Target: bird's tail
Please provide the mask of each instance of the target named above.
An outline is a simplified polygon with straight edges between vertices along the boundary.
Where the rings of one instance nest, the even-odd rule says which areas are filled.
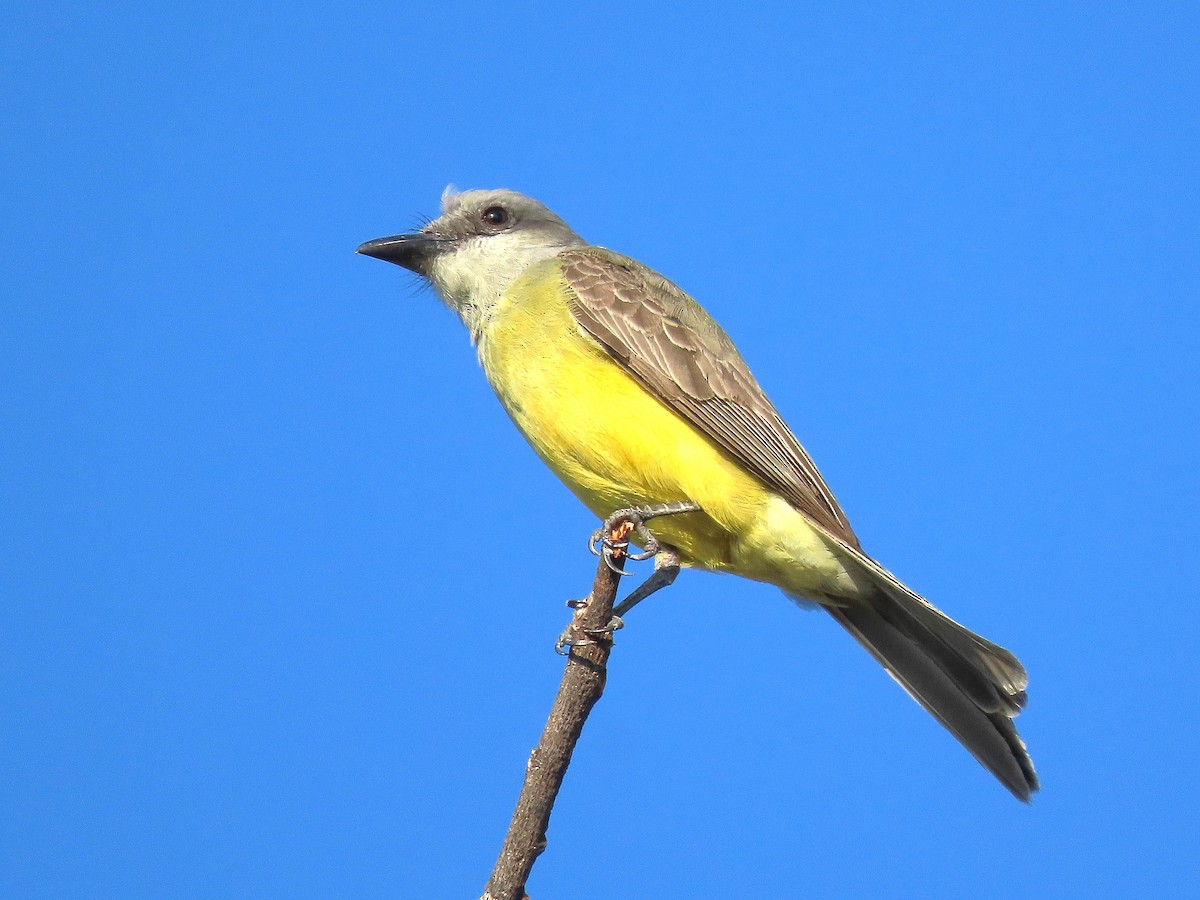
[[[880,568],[870,567],[879,590],[870,601],[823,608],[856,638],[912,697],[941,722],[956,738],[1019,799],[1027,802],[1039,786],[1031,758],[1012,721],[1026,701],[1027,673],[1013,654],[956,623]]]

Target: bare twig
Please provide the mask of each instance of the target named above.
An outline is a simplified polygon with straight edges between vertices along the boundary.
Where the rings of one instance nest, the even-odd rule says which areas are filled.
[[[577,605],[572,625],[575,635],[592,638],[592,642],[570,647],[566,669],[543,733],[528,762],[523,786],[498,859],[486,886],[482,900],[526,900],[525,885],[535,861],[546,846],[546,833],[552,808],[584,724],[605,686],[607,661],[612,647],[611,635],[600,632],[609,624],[624,559],[623,550],[610,550],[611,566],[602,554],[588,602]],[[627,522],[613,528],[613,537],[620,542],[633,529]]]

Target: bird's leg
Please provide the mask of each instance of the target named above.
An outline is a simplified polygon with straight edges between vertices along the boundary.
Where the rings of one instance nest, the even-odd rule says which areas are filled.
[[[654,549],[654,572],[619,604],[614,608],[612,617],[606,626],[594,629],[586,629],[582,632],[589,638],[611,636],[613,632],[624,627],[623,616],[636,605],[654,593],[672,584],[678,575],[680,568],[680,559],[677,549],[655,542]],[[645,558],[647,554],[642,554],[639,558]]]
[[[654,558],[654,573],[614,609],[614,614],[609,623],[601,628],[585,630],[581,638],[572,637],[573,623],[561,634],[555,647],[561,652],[566,647],[592,643],[595,637],[607,637],[623,626],[622,616],[648,596],[673,583],[680,569],[680,558],[677,550],[658,541],[645,525],[646,521],[663,516],[700,511],[700,506],[690,500],[617,510],[606,519],[603,526],[592,534],[589,540],[589,548],[595,555],[601,555],[608,566],[619,575],[628,574],[614,561],[623,557],[635,560]],[[629,553],[629,536],[635,532],[646,549],[639,553]],[[588,604],[586,599],[568,602],[574,609]]]
[[[672,584],[680,571],[680,558],[677,550],[671,547],[660,545],[654,557],[654,572],[622,601],[614,610],[613,620],[618,622],[636,605],[654,593]]]

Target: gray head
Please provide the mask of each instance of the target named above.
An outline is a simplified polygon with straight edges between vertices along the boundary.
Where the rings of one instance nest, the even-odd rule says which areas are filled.
[[[476,339],[486,314],[498,302],[513,279],[531,265],[551,257],[566,248],[586,244],[562,219],[536,200],[510,190],[475,190],[456,193],[449,187],[442,196],[442,214],[416,233],[393,236],[363,243],[356,252],[401,265],[429,280],[447,305],[456,310]]]

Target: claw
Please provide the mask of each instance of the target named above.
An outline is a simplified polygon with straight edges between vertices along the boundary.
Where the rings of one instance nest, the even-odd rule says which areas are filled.
[[[615,631],[624,627],[624,621],[619,617],[613,616],[607,625],[599,628],[589,629],[583,629],[583,633],[590,638],[611,637]]]
[[[594,530],[588,541],[589,550],[593,556],[602,556],[602,551],[597,547],[603,547],[603,553],[609,553],[615,550],[626,554],[629,542],[621,537],[616,536],[615,532],[622,528],[624,522],[611,529],[605,528]]]
[[[627,574],[622,567],[615,562],[613,554],[607,551],[607,548],[606,551],[603,555],[604,562],[608,569],[619,576]]]
[[[644,545],[644,551],[632,553],[627,552],[627,555],[630,560],[640,561],[652,558],[658,554],[661,550],[661,544],[650,532],[643,523],[639,523],[635,528]]]
[[[594,555],[600,556],[609,551],[618,551],[633,560],[643,560],[651,558],[661,551],[661,545],[645,525],[647,520],[662,516],[697,511],[702,508],[689,500],[655,505],[618,509],[608,516],[603,526],[592,533],[588,540],[589,551]],[[636,533],[645,547],[642,552],[631,553],[628,549],[629,543],[626,539],[630,533]]]
[[[655,538],[646,525],[647,521],[656,517],[701,511],[701,506],[689,500],[616,510],[604,520],[603,526],[588,537],[588,552],[600,557],[611,571],[619,577],[628,574],[618,562],[622,559],[640,561],[655,558],[655,574],[620,605],[619,613],[625,612],[650,593],[672,582],[679,568],[678,555],[674,548],[665,546]],[[624,625],[619,614],[615,613],[609,623],[600,629],[579,629],[573,620],[555,642],[555,651],[561,655],[569,655],[571,648],[596,644],[595,638],[611,640],[613,633]],[[645,550],[630,553],[630,534],[636,534]],[[588,605],[590,598],[568,601],[567,605],[578,612]]]
[[[611,641],[614,632],[624,627],[624,621],[619,617],[614,615],[606,626],[590,629],[577,629],[574,623],[568,626],[560,635],[555,644],[555,650],[559,655],[568,656],[571,648],[595,645],[598,639]],[[575,637],[576,632],[583,636]]]
[[[573,626],[569,626],[558,638],[555,645],[555,650],[558,655],[565,656],[570,656],[570,648],[593,645],[597,642],[587,637],[581,638],[567,637]]]

